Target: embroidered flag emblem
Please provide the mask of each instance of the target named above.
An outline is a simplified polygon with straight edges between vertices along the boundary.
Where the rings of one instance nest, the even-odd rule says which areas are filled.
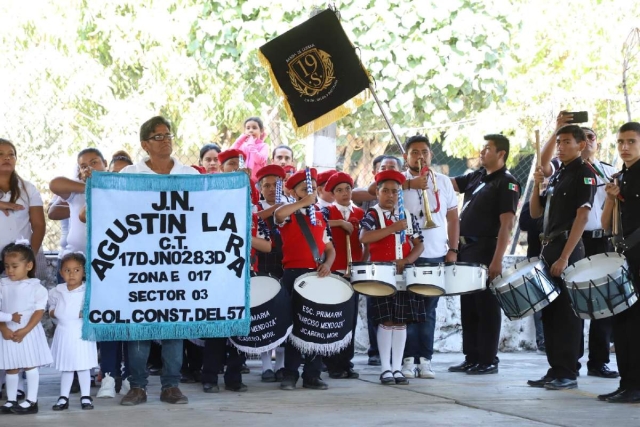
[[[596,185],[596,180],[592,178],[584,178],[584,183],[587,185]]]
[[[510,188],[508,189],[516,192],[519,192],[519,186],[516,184],[510,183],[508,188]]]

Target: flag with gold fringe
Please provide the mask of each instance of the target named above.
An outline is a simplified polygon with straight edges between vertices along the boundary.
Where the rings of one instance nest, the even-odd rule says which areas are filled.
[[[349,114],[366,100],[366,90],[370,85],[370,77],[360,61],[355,48],[345,33],[335,12],[331,9],[327,9],[260,47],[259,56],[262,63],[269,71],[272,83],[278,95],[283,97],[286,110],[296,132],[300,136],[305,136],[326,126]]]

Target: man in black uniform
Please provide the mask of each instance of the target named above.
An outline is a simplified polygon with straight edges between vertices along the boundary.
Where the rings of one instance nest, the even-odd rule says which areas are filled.
[[[543,198],[538,190],[544,179],[544,174],[540,166],[534,175],[535,185],[530,200],[531,218],[538,218],[544,215],[543,226],[543,247],[541,256],[560,290],[560,295],[542,311],[542,318],[546,351],[550,368],[545,376],[538,380],[529,380],[528,385],[535,387],[544,387],[551,390],[573,389],[577,387],[577,363],[582,336],[582,322],[573,310],[567,289],[560,277],[567,266],[584,258],[584,246],[581,239],[593,204],[597,181],[591,168],[581,159],[581,152],[586,146],[586,137],[584,131],[577,125],[568,125],[557,131],[557,153],[562,165],[551,177]]]
[[[620,202],[621,233],[624,239],[619,248],[624,251],[635,288],[636,292],[640,292],[640,130],[640,123],[634,122],[628,122],[619,129],[617,144],[620,156],[624,163],[623,169],[619,177],[620,187],[612,183],[606,185],[607,196],[602,219],[602,225],[605,230],[611,230],[614,201],[620,194],[622,198]],[[598,400],[605,400],[612,403],[640,403],[640,341],[639,337],[640,323],[640,303],[637,302],[629,308],[613,317],[614,342],[616,349],[616,356],[621,379],[619,388],[612,393],[598,396]]]
[[[509,152],[509,140],[502,135],[488,135],[484,137],[486,143],[481,152],[481,170],[451,179],[456,192],[464,193],[464,203],[460,217],[460,242],[458,260],[462,262],[479,263],[489,266],[489,282],[501,273],[503,256],[508,245],[511,231],[515,222],[515,215],[520,194],[520,187],[517,181],[507,170],[505,165]],[[501,325],[501,310],[496,299],[488,288],[483,291],[461,296],[461,320],[463,331],[463,351],[466,359],[460,364],[449,368],[449,372],[464,372],[475,375],[498,373],[498,360],[497,356]]]

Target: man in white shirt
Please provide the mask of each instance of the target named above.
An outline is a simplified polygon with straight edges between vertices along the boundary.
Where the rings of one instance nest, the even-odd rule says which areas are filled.
[[[406,139],[404,157],[407,169],[404,173],[408,180],[403,184],[405,208],[418,219],[424,238],[424,250],[415,264],[453,262],[457,261],[459,234],[458,201],[450,180],[447,176],[434,172],[435,184],[424,168],[431,168],[432,154],[427,136],[416,135]],[[427,322],[421,323],[409,324],[407,330],[407,342],[405,348],[402,373],[407,377],[434,378],[435,375],[431,367],[435,326],[435,313],[439,297],[426,297]],[[428,207],[431,212],[431,216],[437,227],[426,229],[426,217],[424,195],[428,198]]]
[[[171,125],[168,120],[160,116],[156,116],[145,122],[140,128],[140,139],[142,147],[148,155],[141,161],[133,165],[125,167],[120,173],[161,174],[198,174],[198,171],[186,165],[181,164],[176,158],[171,156],[174,136],[171,132]],[[162,343],[162,356],[163,364],[161,378],[162,390],[160,399],[164,402],[175,404],[188,404],[188,398],[184,396],[178,386],[180,382],[183,356],[183,339],[164,339]],[[150,349],[151,341],[131,341],[128,346],[130,379],[130,391],[121,399],[121,404],[127,406],[134,406],[147,401],[146,387],[148,383],[148,373],[146,367]]]

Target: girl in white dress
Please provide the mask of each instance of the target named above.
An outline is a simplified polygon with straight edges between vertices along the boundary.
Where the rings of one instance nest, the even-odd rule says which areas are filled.
[[[85,273],[84,267],[86,259],[80,252],[65,254],[61,260],[60,272],[66,283],[59,284],[49,292],[49,311],[51,319],[58,319],[51,349],[54,361],[54,367],[62,372],[61,378],[60,397],[52,409],[57,412],[69,408],[69,396],[75,372],[77,372],[81,391],[81,409],[86,410],[94,409],[90,394],[91,378],[90,373],[92,368],[98,366],[97,353],[97,347],[95,341],[86,341],[81,338],[83,321],[82,316],[86,286],[83,280]]]
[[[0,331],[2,335],[0,342],[0,369],[6,370],[6,388],[8,401],[0,408],[1,413],[33,414],[38,412],[39,367],[51,364],[52,359],[43,328],[40,322],[46,307],[47,291],[35,277],[35,255],[27,241],[7,245],[2,252],[2,259],[7,277],[0,279],[0,312],[21,314],[20,322],[10,321],[0,323]],[[17,405],[18,376],[20,370],[25,370],[28,390],[27,400]]]

